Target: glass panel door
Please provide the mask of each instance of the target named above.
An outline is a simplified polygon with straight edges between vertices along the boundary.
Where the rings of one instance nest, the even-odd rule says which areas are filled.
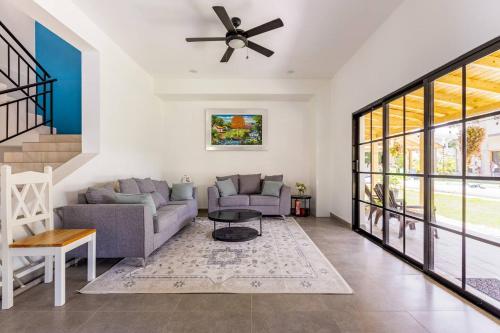
[[[418,262],[423,263],[424,213],[424,164],[425,160],[424,151],[424,88],[419,88],[391,101],[386,104],[388,112],[388,128],[385,139],[388,148],[387,155],[388,164],[385,176],[387,181],[385,206],[387,231],[385,241],[387,245]]]
[[[357,121],[358,132],[354,137],[353,147],[357,158],[353,163],[355,164],[353,177],[357,183],[358,199],[359,202],[355,203],[358,208],[355,213],[358,217],[357,226],[361,229],[382,240],[383,232],[383,158],[384,154],[383,137],[383,108],[377,108],[359,117]]]

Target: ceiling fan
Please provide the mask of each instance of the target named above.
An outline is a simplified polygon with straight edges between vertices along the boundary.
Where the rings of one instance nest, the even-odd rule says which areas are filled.
[[[284,26],[284,25],[281,19],[276,19],[246,31],[238,28],[240,26],[241,22],[240,18],[236,17],[230,18],[227,13],[227,12],[223,6],[212,6],[215,12],[227,30],[226,37],[212,37],[190,38],[186,38],[186,42],[224,41],[228,47],[221,60],[221,62],[228,62],[234,50],[237,49],[247,47],[267,57],[273,56],[274,52],[264,47],[249,40],[249,38]]]

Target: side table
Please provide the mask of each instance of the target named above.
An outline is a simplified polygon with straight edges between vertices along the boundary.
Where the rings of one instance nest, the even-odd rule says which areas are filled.
[[[291,215],[294,216],[305,217],[310,216],[310,201],[312,197],[311,195],[291,195]]]

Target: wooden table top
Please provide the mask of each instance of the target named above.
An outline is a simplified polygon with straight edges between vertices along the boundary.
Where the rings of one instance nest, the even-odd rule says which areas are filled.
[[[94,229],[55,229],[47,231],[15,241],[14,243],[10,244],[10,248],[42,247],[62,247],[70,244],[80,239],[93,234],[97,231]]]

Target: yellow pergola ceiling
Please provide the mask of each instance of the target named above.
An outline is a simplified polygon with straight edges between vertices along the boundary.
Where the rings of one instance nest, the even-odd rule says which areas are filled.
[[[467,117],[483,114],[500,110],[500,50],[466,65],[466,108]],[[439,78],[433,82],[433,120],[435,124],[461,119],[462,113],[462,69],[460,68]],[[405,105],[406,109],[406,131],[411,131],[423,127],[424,109],[424,96],[423,87],[406,95]],[[373,111],[371,117],[368,115],[363,117],[364,129],[362,136],[366,141],[382,138],[383,126],[382,108]],[[402,97],[388,103],[389,115],[389,134],[394,135],[403,132],[403,99]],[[372,129],[370,134],[370,123]]]

